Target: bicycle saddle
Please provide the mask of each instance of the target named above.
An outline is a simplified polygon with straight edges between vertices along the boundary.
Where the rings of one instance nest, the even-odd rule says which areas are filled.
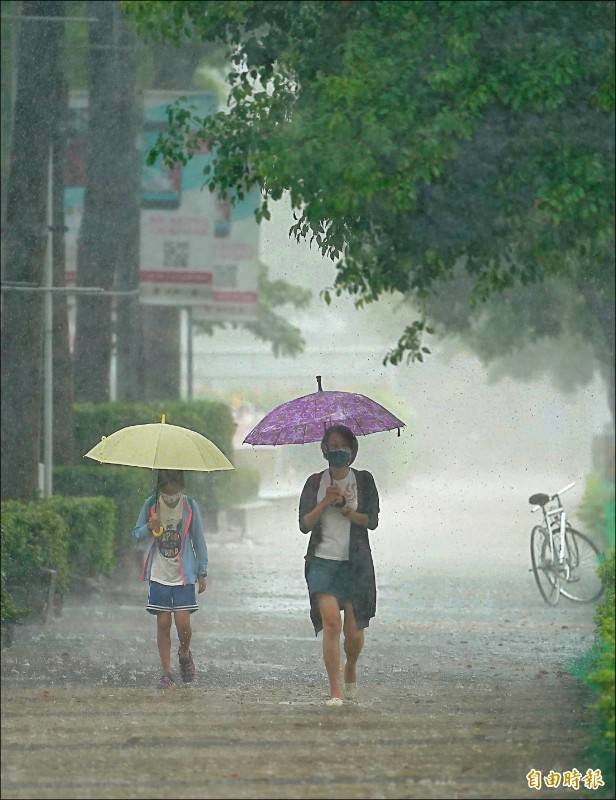
[[[529,499],[529,503],[532,505],[536,505],[542,507],[550,501],[549,495],[542,493],[538,493],[533,495]]]

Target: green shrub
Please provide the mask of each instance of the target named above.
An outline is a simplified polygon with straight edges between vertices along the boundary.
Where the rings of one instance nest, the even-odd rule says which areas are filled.
[[[57,584],[59,589],[66,589],[69,577],[68,546],[69,542],[68,527],[65,519],[43,502],[25,503],[17,501],[6,501],[1,504],[2,524],[2,563],[8,584],[32,579],[38,574],[41,568],[51,568],[57,570]]]
[[[2,620],[15,620],[30,610],[19,606],[20,598],[27,602],[32,594],[29,587],[38,587],[43,581],[42,568],[51,568],[57,571],[57,586],[59,591],[65,591],[69,578],[69,564],[68,555],[69,543],[68,526],[62,516],[43,504],[37,502],[28,504],[16,501],[7,501],[1,504],[0,512],[2,517],[0,528],[2,565]]]
[[[591,741],[582,754],[596,768],[601,769],[605,788],[596,793],[598,797],[614,797],[615,780],[614,767],[615,687],[615,554],[613,547],[607,557],[599,566],[598,573],[601,578],[605,592],[603,600],[595,607],[595,640],[593,646],[569,666],[569,671],[588,685],[596,695],[596,699],[589,707],[599,716],[594,725]]]
[[[102,464],[83,465],[79,466],[54,468],[54,490],[64,496],[93,497],[100,496],[113,499],[116,507],[115,538],[115,547],[120,554],[130,547],[132,542],[130,535],[144,500],[150,495],[153,489],[153,474],[151,470]]]
[[[6,585],[6,575],[3,570],[0,574],[1,581],[0,584],[0,618],[2,622],[17,622],[27,611],[18,607],[8,589]]]
[[[108,497],[88,497],[80,498],[55,496],[42,502],[65,520],[68,530],[68,556],[71,574],[80,576],[109,575],[115,564],[115,544],[117,525],[117,512],[115,503]]]
[[[106,497],[73,498],[56,496],[28,504],[16,501],[8,501],[1,504],[2,523],[0,527],[2,556],[2,621],[14,621],[28,612],[15,598],[22,598],[26,601],[48,579],[40,572],[44,568],[56,569],[56,588],[61,593],[67,590],[71,577],[108,574],[114,566],[114,545],[116,526],[116,511],[114,503]]]
[[[615,603],[615,552],[613,548],[608,557],[598,568],[598,573],[601,577],[605,592],[604,600],[596,607],[594,617],[599,645],[597,662],[588,676],[588,681],[599,693],[597,707],[604,723],[603,728],[605,737],[614,744],[615,714]]]
[[[577,514],[583,525],[590,534],[603,539],[608,547],[614,547],[614,484],[607,481],[595,472],[587,477],[585,489]]]

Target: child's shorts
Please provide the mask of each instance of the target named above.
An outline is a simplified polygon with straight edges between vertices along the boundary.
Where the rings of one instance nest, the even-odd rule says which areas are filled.
[[[179,585],[164,585],[150,580],[146,610],[152,614],[157,614],[161,612],[190,611],[192,613],[198,610],[195,584]]]

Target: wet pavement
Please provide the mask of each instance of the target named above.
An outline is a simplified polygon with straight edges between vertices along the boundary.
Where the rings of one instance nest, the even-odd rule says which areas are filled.
[[[308,540],[297,532],[293,498],[255,511],[246,538],[226,529],[209,536],[210,581],[193,624],[192,650],[200,673],[194,683],[160,693],[155,687],[159,674],[153,619],[143,610],[146,591],[131,568],[84,597],[68,596],[62,616],[45,626],[30,624],[17,628],[13,646],[2,651],[2,798],[504,798],[588,796],[582,791],[527,788],[526,774],[533,768],[544,772],[596,768],[579,757],[589,737],[588,694],[564,668],[593,642],[592,608],[563,601],[556,609],[543,605],[528,569],[528,534],[533,521],[524,500],[527,478],[511,484],[477,484],[471,498],[462,483],[449,482],[446,492],[426,481],[408,498],[398,492],[383,496],[381,524],[372,536],[379,594],[377,616],[371,623],[360,663],[358,701],[333,710],[322,705],[327,696],[320,637],[315,639],[309,618],[302,557]]]

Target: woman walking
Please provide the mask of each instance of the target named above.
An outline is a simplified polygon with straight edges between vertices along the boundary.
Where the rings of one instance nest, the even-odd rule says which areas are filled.
[[[330,698],[325,702],[329,706],[342,706],[343,698],[340,677],[340,636],[343,631],[346,661],[344,669],[344,693],[347,698],[355,697],[357,689],[357,662],[364,644],[364,630],[376,612],[376,586],[368,530],[375,530],[378,524],[379,498],[373,477],[369,472],[351,469],[358,450],[358,439],[347,426],[335,425],[327,429],[321,443],[321,449],[330,467],[309,477],[301,494],[299,512],[299,526],[302,533],[311,533],[305,561],[305,573],[310,601],[310,614],[316,635],[323,629],[323,656],[329,680]],[[340,610],[344,610],[344,623],[341,622]]]
[[[195,586],[198,582],[198,593],[205,592],[208,557],[201,516],[196,501],[184,494],[184,476],[181,470],[160,470],[158,474],[157,492],[145,502],[133,532],[135,540],[150,539],[150,544],[143,564],[142,579],[150,582],[146,610],[157,617],[157,641],[162,670],[159,688],[169,688],[175,685],[171,670],[171,629],[173,616],[179,640],[178,658],[181,677],[184,682],[193,681],[196,670],[190,647],[191,635],[191,614],[198,610]]]

